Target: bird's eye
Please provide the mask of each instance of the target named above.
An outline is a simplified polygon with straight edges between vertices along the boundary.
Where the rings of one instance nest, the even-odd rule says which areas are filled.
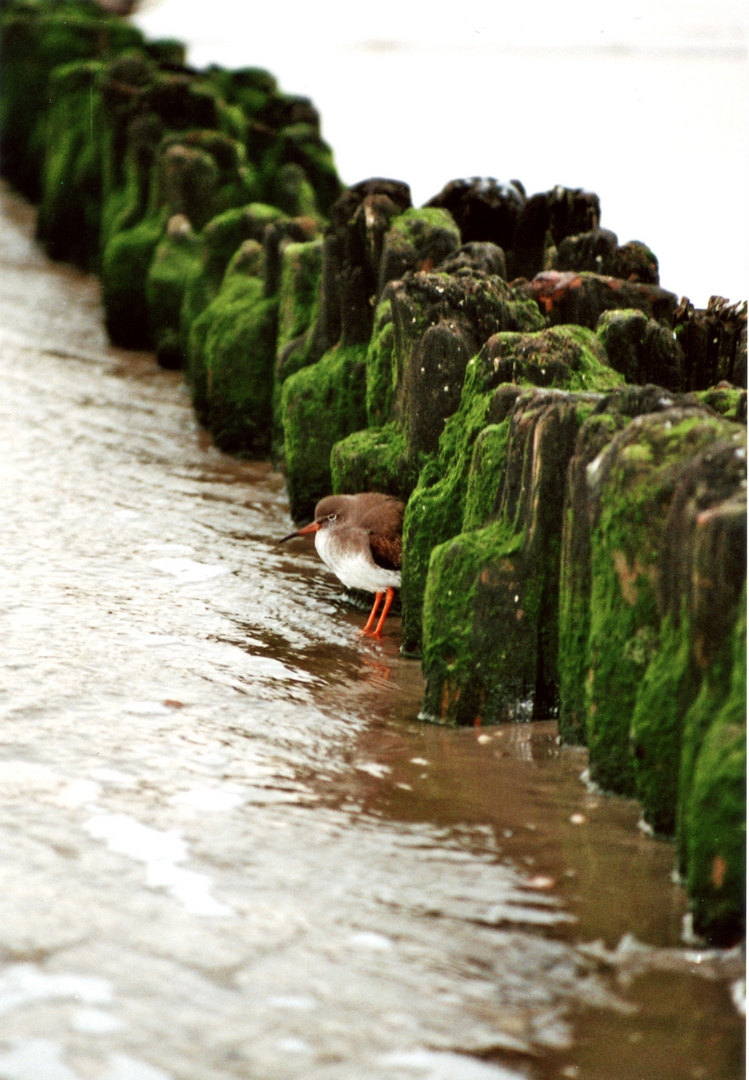
[[[329,513],[327,520],[332,522],[336,520],[338,514],[332,513],[330,515]]]

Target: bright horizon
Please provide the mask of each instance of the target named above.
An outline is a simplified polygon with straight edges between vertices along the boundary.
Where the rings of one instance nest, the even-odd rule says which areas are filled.
[[[205,26],[205,7],[197,0],[178,0],[180,15],[177,26],[183,25],[191,37],[197,25],[202,39],[226,42],[227,26],[222,17],[232,23],[235,42],[246,26],[255,42],[267,47],[279,41],[296,52],[288,34],[293,26],[299,46],[320,48],[391,41],[405,45],[447,45],[453,48],[478,45],[506,48],[719,48],[747,49],[747,5],[741,0],[665,0],[568,0],[564,5],[548,0],[539,0],[533,5],[520,6],[496,0],[464,0],[459,6],[436,8],[425,15],[424,5],[406,0],[379,0],[375,14],[370,6],[355,6],[340,0],[320,0],[313,6],[305,0],[291,0],[259,10],[255,7],[238,13],[234,0],[212,0],[210,26]],[[174,0],[143,0],[137,22],[175,31]]]
[[[384,0],[375,9],[326,0],[312,6],[299,0],[238,13],[233,0],[212,0],[209,20],[199,0],[148,0],[134,20],[150,37],[175,36],[188,44],[189,61],[200,68],[214,62],[229,67],[262,66],[274,73],[284,91],[310,96],[321,113],[324,136],[333,148],[340,175],[347,185],[374,175],[390,176],[410,183],[415,206],[423,203],[452,178],[474,175],[521,179],[530,194],[560,184],[596,191],[602,202],[602,226],[616,232],[621,242],[638,238],[651,246],[660,260],[662,285],[704,307],[713,292],[739,302],[749,294],[747,192],[748,180],[746,5],[732,0],[717,0],[711,6],[691,0],[646,0],[539,2],[531,8],[480,0],[467,0],[448,16],[446,8],[424,16],[423,5]]]

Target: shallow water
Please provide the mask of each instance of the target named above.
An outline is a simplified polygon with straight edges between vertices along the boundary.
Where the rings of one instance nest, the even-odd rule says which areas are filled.
[[[14,1080],[221,1080],[225,1078],[419,1080],[730,1078],[743,1074],[743,1024],[735,1005],[744,961],[739,954],[690,952],[681,943],[685,898],[673,879],[673,848],[642,833],[635,803],[602,797],[581,782],[585,753],[559,746],[553,722],[455,731],[418,722],[422,684],[418,665],[399,656],[399,619],[390,617],[381,643],[359,637],[362,614],[351,609],[308,545],[276,546],[291,527],[282,478],[265,463],[239,462],[214,450],[196,424],[181,378],[158,369],[150,356],[112,350],[103,335],[96,280],[47,262],[30,243],[34,215],[18,199],[4,192],[0,225],[0,376],[2,540],[0,547],[0,860],[0,1079]]]

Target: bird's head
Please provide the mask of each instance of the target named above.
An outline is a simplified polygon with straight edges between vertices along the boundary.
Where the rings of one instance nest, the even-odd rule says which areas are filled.
[[[320,501],[316,506],[314,520],[307,525],[281,539],[278,543],[283,543],[290,539],[315,533],[321,529],[326,529],[331,527],[345,516],[345,502],[341,497],[329,496]]]

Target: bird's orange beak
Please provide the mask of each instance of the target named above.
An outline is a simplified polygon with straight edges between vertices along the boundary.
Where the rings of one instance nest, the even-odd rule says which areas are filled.
[[[310,534],[319,530],[321,526],[318,522],[314,521],[301,529],[288,535],[280,540],[279,543],[283,543],[290,539]]]

